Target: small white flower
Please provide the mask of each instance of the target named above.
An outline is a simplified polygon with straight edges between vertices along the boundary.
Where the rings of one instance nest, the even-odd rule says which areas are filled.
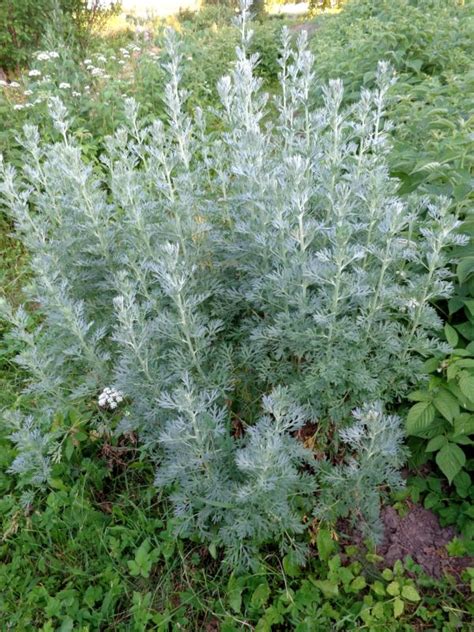
[[[118,62],[120,65],[125,65],[125,61],[121,60]]]
[[[13,82],[10,82],[9,87],[14,88],[19,88],[20,86],[21,85],[17,82],[15,81],[11,81]]]
[[[25,105],[26,108],[30,108],[33,107],[33,103],[29,102],[28,101]]]
[[[101,76],[103,74],[103,70],[99,68],[94,68],[91,73],[93,77],[94,76]]]
[[[72,96],[75,97],[80,97],[81,95],[81,93],[76,91],[72,91]]]
[[[49,53],[45,52],[40,52],[39,54],[38,52],[37,59],[39,61],[47,61],[51,58]]]
[[[187,59],[188,61],[192,61],[193,57],[192,56],[188,56]]]
[[[2,80],[0,80],[0,87],[4,87],[8,86],[8,83],[6,81]]]
[[[24,109],[24,105],[22,104],[15,104],[14,106],[14,110],[22,110]]]
[[[31,77],[37,77],[41,76],[41,71],[40,71],[37,69],[33,69],[29,71],[28,75]]]
[[[31,90],[25,90],[24,92],[24,96],[31,96],[33,93],[33,91]]]
[[[70,89],[71,87],[71,85],[69,83],[65,82],[61,82],[59,85],[59,89]]]
[[[49,51],[49,55],[50,59],[55,59],[60,57],[59,53],[55,51]]]
[[[113,54],[110,58],[111,60],[116,61],[117,57],[114,55]]]
[[[44,101],[40,98],[37,98],[33,103],[36,105],[40,104]]]
[[[99,406],[110,410],[114,410],[119,406],[117,405],[123,401],[123,394],[119,391],[110,387],[106,387],[99,396],[98,401]]]
[[[90,91],[90,86],[88,85],[86,85],[84,89],[86,92]]]
[[[107,61],[106,57],[103,55],[98,55],[97,57],[98,61],[105,64]]]
[[[92,64],[92,60],[90,59],[85,59],[83,63],[87,66]]]

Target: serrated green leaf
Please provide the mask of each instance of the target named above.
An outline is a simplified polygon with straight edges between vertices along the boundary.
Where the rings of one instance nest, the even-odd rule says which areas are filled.
[[[424,371],[428,372],[426,373],[431,373],[436,371],[438,367],[440,362],[438,358],[430,358],[424,362],[423,367]]]
[[[411,401],[420,402],[431,402],[433,398],[433,396],[430,392],[426,391],[423,391],[417,390],[409,394],[407,398]]]
[[[441,414],[446,419],[451,423],[453,422],[454,418],[458,416],[460,412],[459,404],[454,396],[450,392],[445,389],[440,389],[433,400],[433,403],[436,408]]]
[[[350,587],[351,591],[356,592],[357,592],[363,589],[366,585],[366,581],[364,577],[362,576],[358,576],[350,583]]]
[[[404,610],[404,602],[398,597],[397,596],[394,600],[393,605],[393,610],[394,618],[396,618],[400,617]]]
[[[286,574],[291,577],[296,577],[300,575],[301,571],[300,565],[297,562],[294,555],[291,552],[283,557],[283,567]]]
[[[243,589],[239,586],[228,591],[227,596],[228,602],[230,607],[235,613],[239,613],[241,611],[242,599],[242,593]]]
[[[449,443],[443,446],[436,456],[436,463],[448,480],[450,484],[466,462],[466,458],[463,450],[453,443]]]
[[[400,594],[400,586],[398,582],[399,581],[392,581],[387,587],[386,589],[388,594],[392,596],[396,596]]]
[[[415,587],[414,587],[410,585],[405,585],[402,589],[402,597],[410,601],[415,602],[419,601],[422,599],[421,598]]]
[[[313,582],[318,589],[320,589],[324,596],[327,598],[335,597],[339,595],[339,589],[337,583],[333,581],[329,580],[317,580]]]
[[[322,561],[327,561],[332,553],[335,549],[336,545],[332,538],[330,533],[328,529],[321,528],[318,532],[316,539],[317,548],[318,550],[319,556]]]
[[[267,582],[263,582],[259,584],[253,593],[251,599],[251,606],[258,609],[264,606],[268,599],[270,595],[270,588]]]
[[[447,341],[451,347],[455,348],[459,340],[459,336],[457,332],[452,326],[447,323],[446,323],[444,327],[444,331]]]
[[[429,402],[418,402],[408,412],[406,424],[406,431],[408,435],[415,435],[427,429],[435,418],[435,407]]]
[[[461,377],[459,381],[459,386],[463,394],[472,402],[474,402],[474,376],[468,375],[466,374]]]
[[[442,435],[438,435],[430,440],[426,446],[425,451],[427,452],[431,452],[438,451],[442,446],[446,444],[448,440],[447,440],[446,436]]]
[[[465,283],[468,278],[474,273],[474,257],[464,257],[459,263],[457,267],[457,273],[460,284]]]
[[[454,427],[453,431],[454,435],[469,435],[474,434],[474,415],[467,413],[462,413],[454,420],[453,425]]]

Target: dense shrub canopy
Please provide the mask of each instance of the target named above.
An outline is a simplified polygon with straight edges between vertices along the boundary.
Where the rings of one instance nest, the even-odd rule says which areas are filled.
[[[445,199],[399,198],[386,164],[389,125],[384,120],[386,94],[393,80],[388,65],[379,64],[375,90],[364,90],[355,105],[343,109],[343,83],[334,80],[323,88],[323,107],[312,108],[313,60],[303,33],[294,50],[288,32],[284,30],[280,66],[280,92],[274,102],[278,115],[273,124],[269,119],[269,98],[255,74],[257,56],[249,53],[251,38],[244,10],[241,22],[241,42],[231,74],[219,80],[220,106],[205,113],[197,108],[192,116],[184,109],[187,93],[181,86],[179,42],[168,32],[168,83],[165,90],[166,120],[142,124],[136,102],[125,100],[127,123],[108,139],[100,168],[84,160],[79,143],[68,130],[68,114],[59,98],[50,101],[57,141],[42,143],[37,128],[24,127],[25,162],[20,174],[4,164],[2,190],[21,239],[31,253],[34,278],[27,292],[42,318],[41,326],[30,332],[27,311],[4,308],[21,351],[17,361],[29,370],[36,406],[30,416],[10,415],[19,454],[11,469],[36,486],[50,479],[52,462],[61,458],[62,432],[54,422],[57,411],[85,402],[96,410],[99,430],[136,431],[157,466],[156,485],[170,490],[182,532],[224,546],[230,564],[250,564],[263,544],[275,543],[303,560],[304,548],[295,536],[304,529],[302,516],[312,511],[321,519],[351,514],[372,531],[378,515],[377,491],[381,483],[401,484],[397,471],[404,459],[398,419],[384,414],[384,406],[402,396],[417,381],[422,357],[448,348],[433,334],[442,324],[430,301],[451,294],[445,247],[462,241]],[[314,453],[302,444],[297,433],[313,424]],[[315,480],[321,488],[315,498]]]

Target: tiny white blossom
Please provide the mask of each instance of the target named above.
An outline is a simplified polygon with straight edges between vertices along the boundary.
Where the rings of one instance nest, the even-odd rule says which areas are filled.
[[[120,65],[125,65],[125,61],[121,60],[118,62]]]
[[[114,410],[119,406],[117,405],[123,401],[123,394],[119,391],[115,389],[109,387],[105,387],[101,393],[98,398],[98,403],[101,408],[106,408],[110,410]]]
[[[49,53],[45,52],[40,52],[39,54],[38,52],[37,59],[39,61],[47,61],[51,58]]]
[[[90,59],[85,59],[83,63],[87,66],[92,64],[92,60]]]
[[[81,95],[81,93],[76,91],[72,91],[72,96],[75,97],[80,97]]]
[[[4,87],[8,86],[8,83],[6,81],[2,80],[0,80],[0,87]]]
[[[11,81],[13,82],[10,82],[9,87],[14,88],[19,88],[20,86],[21,85],[17,82],[15,81]]]
[[[65,82],[61,82],[59,85],[59,89],[70,89],[71,87],[71,85],[69,83]]]
[[[40,71],[38,69],[34,69],[30,70],[29,73],[28,73],[30,77],[36,77],[41,76],[41,71]]]
[[[55,59],[60,57],[59,53],[55,51],[49,51],[49,56],[51,59]]]
[[[22,104],[15,104],[14,106],[14,110],[20,110],[24,109],[24,105]]]
[[[24,96],[31,96],[33,93],[33,91],[31,90],[25,90],[24,92]]]

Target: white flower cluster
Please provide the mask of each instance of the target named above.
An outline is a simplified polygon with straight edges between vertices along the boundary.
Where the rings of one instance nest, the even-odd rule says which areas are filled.
[[[65,82],[61,82],[59,85],[59,89],[66,89],[66,90],[71,88],[71,85],[69,83]]]
[[[28,75],[31,77],[37,77],[41,76],[42,72],[36,69],[33,69],[29,71]]]
[[[105,408],[112,410],[116,409],[123,400],[123,396],[122,392],[110,387],[106,387],[99,396],[98,403],[100,407]]]
[[[41,51],[36,54],[36,59],[39,61],[48,61],[52,59],[56,59],[59,58],[59,53],[55,51]]]

